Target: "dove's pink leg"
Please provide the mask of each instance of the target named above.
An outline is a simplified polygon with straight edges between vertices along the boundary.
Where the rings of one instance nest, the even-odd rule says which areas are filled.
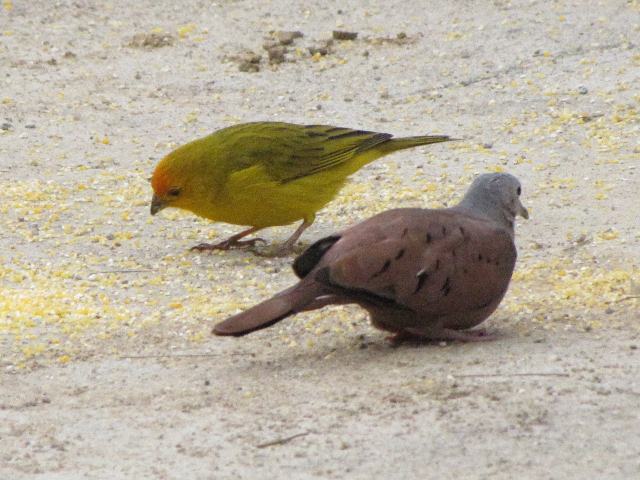
[[[494,340],[496,335],[488,334],[484,328],[462,331],[444,328],[436,329],[428,329],[422,330],[414,328],[407,328],[388,338],[395,346],[407,340],[423,340],[446,341],[475,342]]]

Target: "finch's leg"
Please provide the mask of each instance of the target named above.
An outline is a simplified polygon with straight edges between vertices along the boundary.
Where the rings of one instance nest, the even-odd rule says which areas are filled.
[[[311,220],[305,219],[301,224],[296,230],[282,245],[275,253],[276,256],[282,256],[287,254],[291,252],[295,244],[302,234],[313,222],[314,218],[309,219]]]
[[[252,227],[232,236],[225,240],[216,244],[201,243],[191,248],[192,252],[194,250],[201,252],[204,251],[237,249],[248,248],[254,246],[256,242],[265,242],[265,240],[259,237],[248,240],[240,240],[240,239],[261,229],[257,227]]]

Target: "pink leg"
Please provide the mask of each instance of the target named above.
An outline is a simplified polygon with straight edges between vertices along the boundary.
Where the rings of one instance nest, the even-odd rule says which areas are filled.
[[[248,240],[240,241],[240,239],[261,229],[257,227],[252,227],[232,236],[225,240],[216,244],[201,243],[191,248],[190,250],[195,250],[200,252],[204,251],[237,249],[248,248],[254,246],[256,242],[265,242],[265,240],[260,237]]]
[[[302,223],[290,237],[284,242],[280,248],[276,251],[275,256],[283,256],[289,254],[292,250],[295,244],[302,234],[313,222],[315,218],[311,218],[311,220],[304,219]]]
[[[443,328],[437,329],[424,329],[408,328],[388,338],[392,344],[397,345],[408,340],[423,340],[446,341],[475,342],[489,341],[494,340],[496,336],[488,333],[484,328],[463,331]]]

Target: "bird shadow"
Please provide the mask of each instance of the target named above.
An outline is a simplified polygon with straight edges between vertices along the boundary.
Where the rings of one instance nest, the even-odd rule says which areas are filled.
[[[250,339],[228,339],[238,344],[233,346],[234,354],[243,359],[225,368],[239,375],[249,374],[253,376],[271,375],[294,371],[300,373],[312,371],[316,373],[328,372],[343,369],[355,369],[377,367],[388,369],[390,365],[406,362],[420,364],[426,362],[425,358],[441,361],[445,358],[461,356],[482,348],[495,348],[490,346],[509,337],[507,333],[491,330],[492,340],[484,342],[439,341],[413,338],[405,340],[401,343],[395,344],[381,336],[370,336],[360,335],[345,337],[324,343],[318,343],[312,347],[299,345],[284,348],[273,344],[277,341],[259,338],[260,334],[254,336]],[[259,346],[255,344],[254,338],[260,342]]]

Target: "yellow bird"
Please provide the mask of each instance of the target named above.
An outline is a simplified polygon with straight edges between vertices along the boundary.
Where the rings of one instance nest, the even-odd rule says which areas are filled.
[[[289,252],[304,230],[313,223],[316,213],[335,197],[349,176],[373,160],[398,150],[451,140],[448,136],[422,136],[395,138],[390,134],[321,125],[304,125],[276,122],[254,122],[227,127],[177,148],[161,160],[156,167],[151,180],[154,192],[150,207],[152,216],[167,207],[178,207],[210,220],[251,227],[217,244],[200,244],[192,248],[200,251],[248,247],[263,239],[240,240],[244,237],[267,227],[285,225],[301,220],[301,224],[279,249],[280,254]]]

